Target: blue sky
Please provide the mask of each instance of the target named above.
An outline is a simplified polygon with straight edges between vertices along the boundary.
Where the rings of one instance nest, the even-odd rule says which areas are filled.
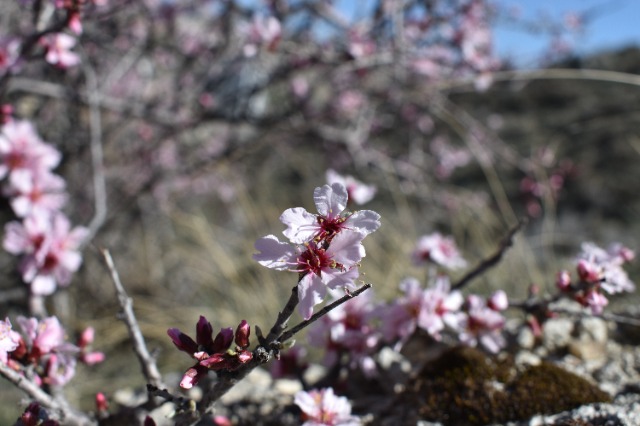
[[[580,54],[591,53],[607,49],[630,45],[640,46],[640,0],[492,0],[500,6],[500,11],[505,13],[513,7],[519,8],[523,19],[536,23],[544,20],[540,18],[546,15],[557,21],[561,21],[568,12],[588,12],[588,20],[586,31],[573,40],[576,52]],[[499,21],[494,28],[494,41],[496,50],[501,57],[510,56],[520,65],[535,64],[549,43],[549,38],[531,34]],[[366,13],[376,1],[368,0],[334,0],[334,4],[348,17],[353,18]]]
[[[543,14],[560,19],[569,11],[588,11],[588,21],[585,32],[574,39],[576,52],[581,54],[589,53],[631,45],[640,46],[640,0],[498,0],[506,8],[513,6],[519,7],[523,18],[535,21]],[[517,59],[518,63],[525,64],[536,59],[548,43],[548,38],[533,35],[500,23],[495,27],[494,40],[496,49],[501,56],[512,55]]]

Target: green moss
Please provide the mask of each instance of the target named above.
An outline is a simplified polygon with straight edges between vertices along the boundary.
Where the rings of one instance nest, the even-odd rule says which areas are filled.
[[[610,396],[582,378],[550,363],[544,362],[538,366],[529,367],[521,372],[517,372],[512,359],[499,360],[487,356],[478,350],[465,347],[458,347],[448,351],[424,368],[400,398],[402,405],[412,407],[417,410],[415,414],[418,418],[442,422],[448,425],[479,425],[510,421],[525,420],[537,414],[552,414],[572,409],[584,404],[610,401]]]

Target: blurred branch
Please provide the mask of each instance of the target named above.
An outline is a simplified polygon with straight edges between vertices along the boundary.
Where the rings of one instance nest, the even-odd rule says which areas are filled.
[[[522,219],[513,227],[509,231],[502,241],[500,246],[494,254],[480,262],[476,267],[469,272],[452,286],[452,290],[459,290],[466,286],[471,281],[485,272],[492,267],[498,264],[509,247],[510,248],[513,244],[513,238],[518,231],[527,223],[527,219]]]
[[[5,364],[0,361],[0,374],[33,399],[49,410],[52,416],[59,419],[64,425],[75,426],[86,426],[98,424],[84,413],[77,412],[69,407],[66,402],[47,393],[43,390],[35,383],[19,373],[15,371]]]
[[[164,387],[161,375],[158,369],[154,358],[147,349],[146,343],[140,329],[134,312],[132,299],[128,296],[120,280],[119,275],[115,267],[111,256],[108,250],[102,249],[101,251],[109,271],[117,293],[119,303],[122,309],[122,319],[127,326],[132,343],[144,375],[147,381],[154,386],[160,388]]]
[[[83,68],[87,83],[87,98],[89,106],[90,118],[90,143],[93,174],[94,200],[95,211],[94,216],[89,225],[89,234],[86,239],[85,244],[93,238],[98,230],[105,222],[107,211],[107,200],[104,169],[102,142],[102,129],[101,114],[99,106],[101,98],[95,72],[89,61],[85,58]]]

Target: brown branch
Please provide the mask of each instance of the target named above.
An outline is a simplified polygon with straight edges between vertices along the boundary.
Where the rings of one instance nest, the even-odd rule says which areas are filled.
[[[122,310],[122,319],[125,323],[129,332],[133,347],[138,359],[144,376],[147,382],[158,388],[165,388],[161,375],[158,369],[154,358],[147,349],[146,343],[138,324],[133,308],[133,304],[132,300],[127,294],[121,282],[111,256],[108,250],[102,249],[101,251],[115,287],[118,296],[118,300]]]
[[[282,334],[277,340],[281,343],[286,341],[305,328],[340,305],[357,296],[372,287],[371,283],[366,283],[353,292],[349,292],[344,296],[328,305],[313,315],[307,320],[301,322],[288,331]]]
[[[43,390],[35,383],[24,376],[15,371],[5,364],[0,362],[0,374],[34,400],[50,411],[49,414],[53,417],[59,419],[64,425],[75,426],[91,426],[98,423],[85,414],[76,411],[69,407],[66,402],[54,397]]]
[[[211,411],[214,403],[228,391],[257,367],[270,361],[273,356],[280,350],[281,344],[306,327],[345,302],[352,299],[371,287],[372,285],[367,283],[356,290],[333,302],[317,312],[307,320],[303,321],[285,333],[286,324],[292,315],[298,303],[298,297],[297,286],[292,289],[292,293],[284,309],[279,313],[278,317],[267,338],[263,338],[259,345],[253,352],[252,360],[233,371],[218,371],[218,380],[214,385],[204,396],[200,404],[205,413]]]
[[[515,226],[510,229],[508,234],[502,241],[500,246],[496,252],[482,261],[473,269],[452,286],[452,290],[459,290],[466,286],[471,281],[481,275],[489,269],[499,263],[505,253],[513,244],[513,237],[527,222],[526,217],[518,222]]]

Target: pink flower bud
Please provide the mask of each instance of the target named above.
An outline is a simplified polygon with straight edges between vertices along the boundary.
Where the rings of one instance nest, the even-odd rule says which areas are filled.
[[[237,346],[243,349],[247,348],[250,344],[249,340],[250,334],[250,327],[246,320],[242,320],[238,326],[235,335],[235,342]]]
[[[506,293],[502,290],[498,290],[489,298],[488,303],[489,308],[495,311],[502,311],[508,308],[509,304],[508,299]]]
[[[108,409],[108,402],[106,396],[101,392],[100,392],[96,394],[95,398],[96,410],[100,413],[106,412]]]
[[[563,270],[559,272],[558,271],[556,278],[556,285],[558,289],[564,292],[569,290],[571,285],[571,277],[568,271],[564,270]]]
[[[587,282],[592,283],[600,281],[600,273],[599,269],[595,264],[584,259],[580,259],[577,265],[577,271],[579,276],[581,280]]]

